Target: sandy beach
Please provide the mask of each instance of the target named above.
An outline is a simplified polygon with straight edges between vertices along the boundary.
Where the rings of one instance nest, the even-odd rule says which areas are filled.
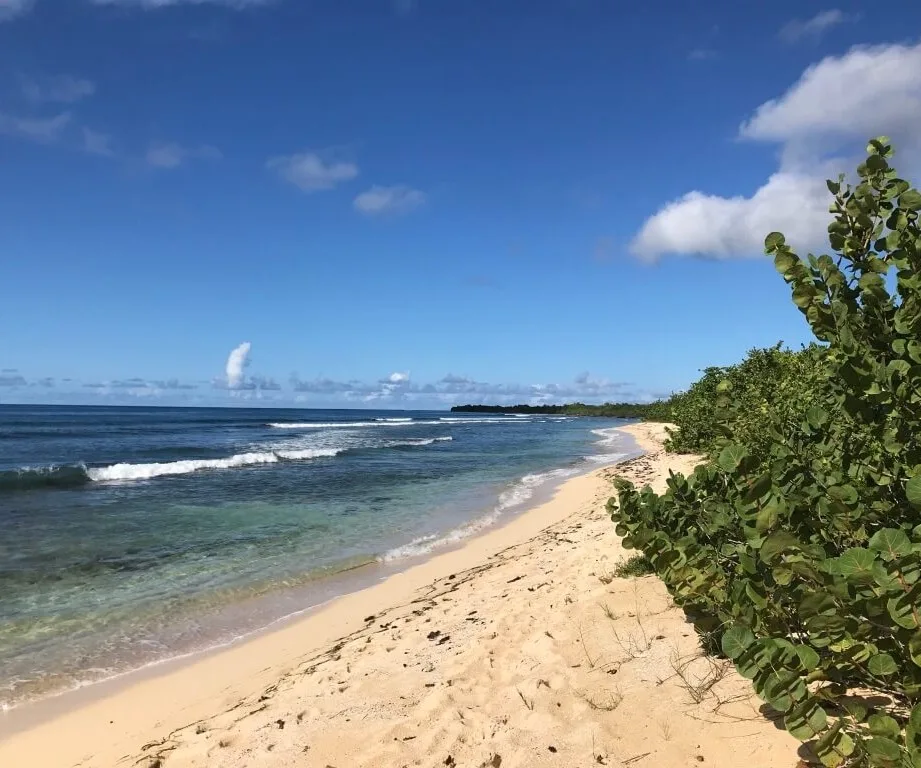
[[[695,458],[667,455],[661,449],[662,426],[639,424],[625,428],[647,453],[640,458],[566,481],[547,502],[482,535],[370,587],[338,599],[300,619],[219,652],[125,679],[121,685],[59,697],[75,705],[26,729],[12,730],[0,717],[0,767],[195,766],[395,766],[689,766],[795,767],[798,742],[764,716],[750,685],[725,662],[702,656],[694,631],[655,576],[617,577],[613,571],[628,558],[604,509],[615,474],[661,489],[669,470],[688,472]]]

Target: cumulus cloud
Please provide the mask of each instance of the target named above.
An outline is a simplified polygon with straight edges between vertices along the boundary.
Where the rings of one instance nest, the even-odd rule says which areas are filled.
[[[145,158],[148,165],[155,168],[172,169],[179,167],[187,161],[196,159],[211,160],[219,160],[222,156],[221,152],[215,147],[208,145],[201,145],[197,147],[186,147],[174,142],[158,142],[150,145]]]
[[[16,374],[4,374],[0,376],[0,387],[15,387],[26,386],[27,382],[23,376]]]
[[[36,104],[51,102],[71,104],[92,95],[96,89],[95,84],[90,80],[69,75],[57,75],[55,76],[30,77],[24,76],[20,77],[20,85],[23,95],[30,101]]]
[[[42,143],[52,143],[60,139],[64,131],[71,121],[71,114],[66,111],[52,117],[39,118],[25,117],[0,113],[0,133]]]
[[[23,14],[30,9],[33,3],[32,0],[0,0],[0,22],[9,21]]]
[[[305,192],[311,193],[331,189],[339,184],[356,178],[359,174],[358,167],[355,163],[325,159],[315,152],[306,152],[297,154],[270,158],[266,163],[266,167]]]
[[[407,213],[423,205],[427,199],[425,193],[404,185],[389,186],[389,187],[375,185],[368,190],[358,195],[353,202],[355,209],[364,214],[373,216],[379,215]]]
[[[784,231],[794,248],[822,248],[826,240],[829,197],[823,181],[856,165],[856,153],[870,137],[884,133],[893,137],[900,150],[901,168],[917,169],[921,163],[921,145],[914,129],[921,119],[921,45],[856,46],[843,55],[828,57],[807,69],[783,95],[762,104],[738,129],[741,139],[779,144],[781,161],[778,170],[752,194],[724,197],[694,190],[671,202],[647,219],[631,243],[632,253],[650,261],[666,254],[698,255],[718,258],[761,255],[764,235],[773,230]]]
[[[410,376],[409,372],[395,372],[390,375],[388,379],[389,383],[395,384],[399,384],[407,382],[410,380]]]
[[[808,20],[795,19],[785,24],[778,33],[781,40],[790,44],[806,39],[817,40],[828,30],[849,20],[851,17],[837,8],[820,12]]]
[[[244,372],[250,361],[251,343],[247,341],[242,343],[231,351],[227,359],[225,366],[225,378],[227,388],[232,389],[239,389],[244,383]]]

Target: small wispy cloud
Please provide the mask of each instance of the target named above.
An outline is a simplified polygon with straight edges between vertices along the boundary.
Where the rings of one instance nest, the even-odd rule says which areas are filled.
[[[151,10],[182,5],[220,5],[237,9],[269,4],[273,0],[93,0],[94,4],[127,7],[137,7]]]
[[[72,104],[95,93],[96,85],[90,80],[69,75],[57,75],[40,77],[26,76],[19,76],[21,90],[26,99],[35,104],[48,103],[57,103]],[[6,0],[0,0],[1,4]]]
[[[808,20],[795,19],[785,24],[780,30],[778,34],[781,40],[790,44],[806,39],[816,40],[831,28],[854,19],[837,8],[820,12]]]
[[[413,13],[418,7],[418,0],[393,0],[393,7],[397,14],[402,15],[408,15]]]
[[[387,186],[374,185],[368,190],[358,195],[353,202],[355,209],[366,215],[381,215],[407,213],[425,204],[427,198],[424,192],[403,185]]]
[[[208,145],[201,145],[197,147],[186,147],[174,142],[155,142],[148,148],[145,158],[148,165],[155,168],[168,169],[174,169],[179,167],[189,160],[201,159],[206,160],[218,160],[222,158],[221,152],[215,147]]]
[[[698,61],[711,60],[718,57],[718,53],[715,49],[709,48],[694,48],[688,54],[688,59],[692,61]]]
[[[4,374],[0,376],[0,387],[15,387],[26,386],[27,383],[24,377],[18,374]]]
[[[107,157],[115,157],[115,152],[111,146],[112,138],[110,135],[95,131],[86,127],[82,128],[83,138],[83,151],[89,154]]]
[[[71,113],[63,112],[55,116],[46,118],[24,117],[0,113],[0,133],[42,143],[52,143],[60,139],[64,131],[71,122]]]
[[[324,159],[321,155],[315,152],[304,152],[286,156],[277,156],[269,159],[266,163],[266,167],[305,192],[311,193],[331,189],[340,184],[356,178],[359,174],[359,167],[351,162]]]
[[[29,10],[33,4],[33,0],[0,0],[0,22],[9,21],[23,14]]]

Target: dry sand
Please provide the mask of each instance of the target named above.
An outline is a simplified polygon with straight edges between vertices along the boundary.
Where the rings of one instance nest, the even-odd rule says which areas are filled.
[[[547,503],[486,534],[279,629],[157,675],[142,677],[31,729],[0,737],[1,768],[145,766],[296,766],[326,768],[425,766],[508,768],[516,766],[629,766],[633,768],[700,766],[794,768],[798,743],[763,716],[749,684],[723,662],[702,656],[695,633],[656,577],[618,578],[612,572],[627,556],[604,509],[615,473],[661,490],[669,469],[688,472],[694,457],[665,455],[661,448],[662,427],[642,424],[626,428],[648,453],[639,459],[570,480]]]

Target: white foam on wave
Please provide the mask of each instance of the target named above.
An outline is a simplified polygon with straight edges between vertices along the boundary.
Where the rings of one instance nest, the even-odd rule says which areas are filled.
[[[218,459],[194,459],[160,463],[120,463],[104,467],[87,469],[86,474],[92,481],[105,482],[132,480],[144,480],[162,476],[187,474],[206,469],[230,469],[253,465],[276,463],[280,461],[297,461],[336,456],[350,449],[349,447],[329,448],[284,448],[282,443],[268,451],[255,451]],[[407,446],[426,446],[441,442],[453,441],[453,437],[443,436],[390,442],[377,446],[352,446],[353,449],[380,447],[384,448]]]
[[[358,422],[292,422],[270,423],[266,426],[278,429],[331,429],[336,428],[351,429],[371,427],[398,427],[424,425],[439,425],[441,421],[415,421],[409,420],[381,420]]]
[[[615,463],[626,457],[629,454],[623,453],[610,453],[606,454],[595,454],[583,457],[588,461],[600,463]]]
[[[506,416],[504,417],[475,417],[471,418],[459,417],[441,417],[438,422],[451,424],[466,423],[472,424],[491,423],[515,423],[516,420],[514,416]]]
[[[342,453],[345,449],[338,449],[330,448],[326,449],[320,448],[314,448],[312,449],[286,450],[276,451],[276,455],[283,459],[292,460],[300,460],[324,457],[331,457]]]
[[[457,543],[473,535],[494,524],[505,511],[523,504],[532,498],[537,488],[550,480],[559,480],[577,474],[578,470],[561,468],[542,473],[529,474],[524,476],[510,488],[500,494],[496,505],[491,512],[450,531],[443,536],[432,534],[418,537],[406,544],[390,550],[379,558],[381,562],[390,562],[406,558],[426,555],[437,549]]]
[[[220,459],[197,459],[160,463],[144,463],[140,464],[120,463],[104,467],[88,469],[87,474],[91,480],[102,482],[109,481],[150,479],[161,476],[187,474],[206,469],[229,469],[252,465],[276,463],[281,460],[303,460],[337,455],[342,449],[306,449],[302,450],[243,453]]]
[[[427,446],[436,443],[453,441],[453,437],[449,436],[444,436],[440,437],[412,439],[387,443],[385,447],[420,446]]]
[[[374,419],[375,422],[392,423],[408,423],[413,421],[413,419],[408,417],[402,417],[400,418],[378,418]]]
[[[629,455],[621,451],[611,451],[612,448],[618,448],[622,447],[623,435],[617,427],[611,427],[591,430],[592,434],[599,436],[601,440],[596,441],[596,445],[600,446],[602,450],[608,449],[604,452],[583,457],[589,461],[599,463],[615,463]]]

